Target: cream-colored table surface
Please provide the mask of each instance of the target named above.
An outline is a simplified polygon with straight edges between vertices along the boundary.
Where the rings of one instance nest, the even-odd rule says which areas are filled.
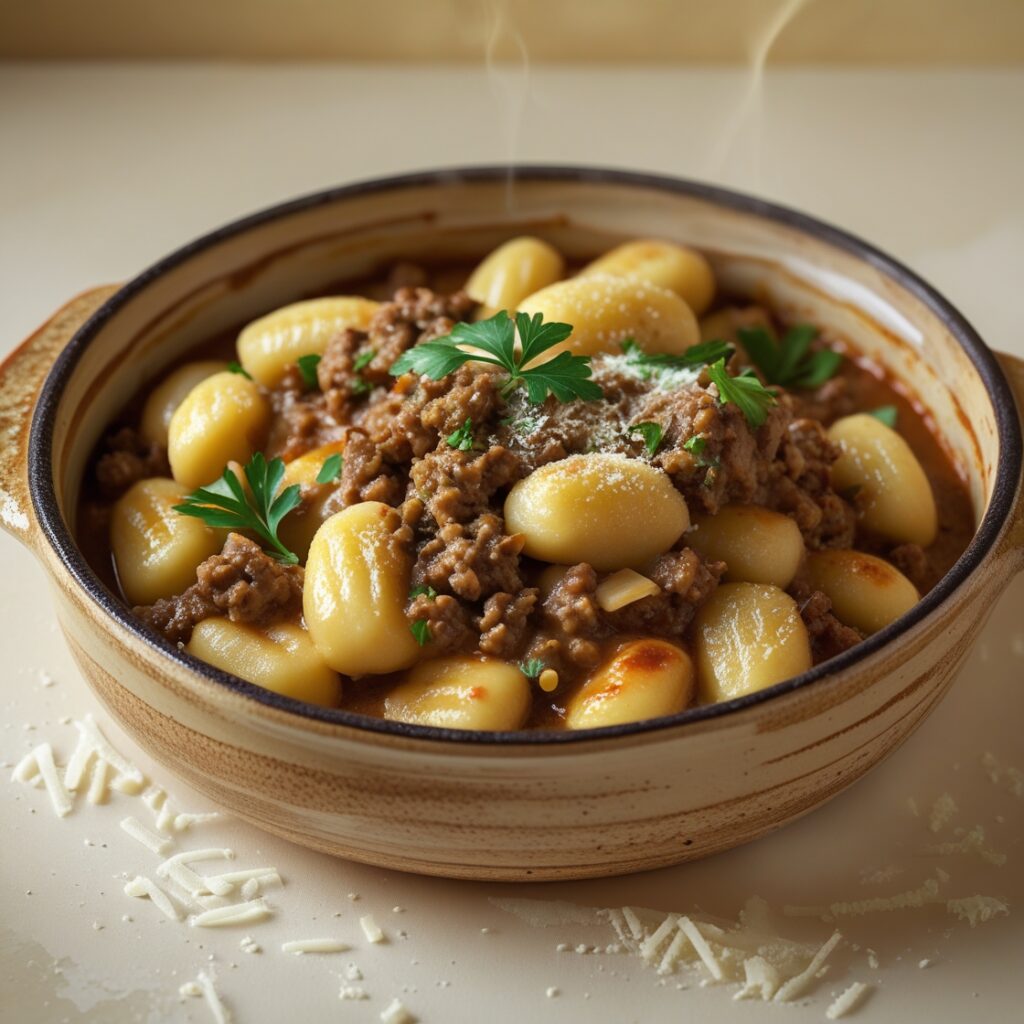
[[[374,1020],[396,995],[424,1022],[516,1021],[821,1020],[833,994],[859,979],[875,986],[856,1020],[1019,1021],[1021,952],[1024,948],[1024,801],[990,781],[980,762],[986,750],[1008,763],[1024,764],[1024,585],[1018,580],[1002,598],[951,695],[905,746],[848,793],[782,833],[705,862],[629,878],[522,888],[454,883],[394,874],[306,853],[230,820],[197,827],[183,845],[231,846],[240,867],[274,864],[286,883],[268,894],[276,913],[268,923],[214,931],[163,921],[153,905],[123,896],[124,872],[152,874],[159,859],[117,827],[128,813],[149,824],[146,806],[124,794],[57,820],[43,791],[9,781],[10,766],[45,738],[67,759],[75,730],[60,719],[98,710],[53,625],[46,588],[29,554],[0,537],[3,674],[0,709],[0,1020],[212,1021],[201,1000],[178,998],[178,987],[211,964],[236,1022]],[[708,178],[801,207],[872,239],[922,272],[963,309],[993,346],[1024,355],[1020,293],[1024,264],[1023,73],[772,72],[763,98],[749,97],[747,77],[730,71],[499,71],[377,68],[21,66],[0,66],[0,348],[7,350],[70,294],[93,284],[121,280],[206,229],[270,202],[349,180],[435,165],[505,160],[591,162]],[[973,929],[938,907],[840,920],[847,943],[805,1001],[788,1009],[732,1000],[732,987],[700,984],[700,972],[663,977],[627,956],[555,951],[556,943],[609,943],[611,935],[566,924],[540,929],[490,902],[512,896],[607,906],[635,905],[733,918],[754,892],[773,906],[871,898],[919,887],[940,862],[949,875],[948,896],[990,894],[1012,910]],[[1007,860],[1001,867],[972,854],[935,858],[923,849],[977,823]],[[208,806],[156,766],[99,713],[115,743],[192,811]],[[350,953],[296,958],[279,951],[282,940],[336,935],[353,946]],[[947,791],[960,811],[938,836],[927,829],[928,808]],[[358,964],[369,1001],[338,1000],[348,963]],[[821,942],[832,926],[780,917],[780,929]],[[357,919],[371,911],[389,936],[382,946],[366,943]],[[258,955],[238,949],[247,933],[264,948]],[[878,969],[868,965],[865,946],[877,951]]]

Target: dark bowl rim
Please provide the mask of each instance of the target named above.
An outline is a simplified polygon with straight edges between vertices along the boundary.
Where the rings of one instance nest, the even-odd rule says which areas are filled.
[[[188,670],[258,703],[302,718],[396,738],[489,747],[556,747],[675,729],[686,724],[727,717],[824,680],[867,659],[938,609],[975,569],[992,548],[1007,521],[1021,475],[1021,430],[1013,392],[995,356],[963,315],[934,288],[900,262],[856,236],[802,212],[746,194],[692,180],[617,168],[547,164],[496,165],[441,168],[366,180],[302,196],[229,222],[168,254],[120,288],[82,325],[56,360],[40,390],[31,425],[27,471],[33,507],[44,536],[83,591],[109,616],[156,652]],[[850,650],[795,677],[761,691],[721,703],[692,708],[671,716],[589,730],[490,732],[448,729],[392,722],[338,709],[323,708],[273,693],[206,664],[145,628],[100,580],[87,563],[64,520],[57,502],[52,467],[52,434],[61,395],[72,372],[93,337],[122,306],[157,279],[200,252],[268,222],[358,196],[425,186],[441,187],[507,180],[617,185],[689,196],[800,230],[866,262],[908,291],[939,317],[965,351],[986,387],[995,411],[1000,455],[991,500],[971,543],[939,583],[907,614]]]

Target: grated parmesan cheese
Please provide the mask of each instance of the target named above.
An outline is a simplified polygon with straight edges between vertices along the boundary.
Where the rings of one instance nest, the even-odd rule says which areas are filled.
[[[364,989],[358,986],[344,984],[340,987],[339,994],[339,999],[344,1000],[368,1000],[369,996]]]
[[[861,982],[854,982],[837,997],[825,1011],[826,1018],[830,1020],[838,1019],[846,1015],[858,1005],[865,993],[869,991],[869,986]]]
[[[1006,855],[987,847],[985,843],[985,832],[982,825],[977,824],[969,831],[958,830],[959,840],[937,844],[933,844],[926,847],[925,852],[936,855],[944,856],[975,853],[986,862],[998,866],[1003,866],[1007,859]]]
[[[954,799],[948,792],[944,792],[934,803],[930,811],[928,826],[931,832],[936,833],[948,826],[959,811],[958,807]]]
[[[781,1002],[791,1001],[801,995],[816,978],[825,961],[842,939],[840,931],[835,931],[816,953],[804,971],[786,981],[775,994],[774,1001]]]
[[[755,996],[765,1001],[771,1001],[781,984],[780,975],[776,967],[759,954],[743,960],[743,966],[745,977],[742,987],[734,996],[735,1000],[749,999]]]
[[[148,878],[143,876],[137,876],[125,885],[124,890],[126,895],[137,898],[148,898],[169,920],[180,921],[180,915],[168,896],[158,885]]]
[[[97,759],[92,772],[90,783],[87,793],[87,799],[91,804],[98,805],[105,803],[109,793],[109,764],[105,761]]]
[[[71,795],[59,776],[54,760],[52,748],[49,743],[43,743],[36,747],[18,763],[11,776],[16,781],[32,784],[40,778],[47,791],[55,814],[59,817],[65,817],[72,809],[73,805]]]
[[[417,1018],[403,1005],[399,999],[395,998],[391,1002],[380,1014],[380,1020],[385,1024],[416,1024]]]
[[[722,966],[715,957],[708,944],[699,930],[689,917],[684,916],[679,919],[679,927],[690,941],[694,949],[714,979],[720,982],[723,978]]]
[[[951,899],[946,902],[947,912],[954,914],[963,920],[967,920],[972,928],[978,924],[986,922],[996,916],[1009,914],[1009,906],[994,897],[975,895],[970,897]]]
[[[291,940],[282,944],[281,948],[282,952],[298,955],[313,953],[336,953],[350,950],[349,945],[336,939],[330,938],[319,938],[317,939]]]
[[[231,1024],[231,1015],[217,992],[212,975],[205,972],[199,972],[197,979],[204,998],[216,1024]]]
[[[212,909],[190,917],[189,922],[192,927],[222,927],[262,920],[269,916],[271,912],[265,901],[261,898],[240,903]]]
[[[385,937],[372,915],[366,915],[359,918],[359,923],[366,938],[371,943],[380,943],[384,941]]]
[[[184,998],[193,997],[202,997],[202,988],[195,981],[190,981],[182,984],[179,988],[179,995]]]
[[[982,764],[991,782],[995,785],[999,786],[1018,798],[1024,799],[1024,772],[1006,763],[1001,763],[992,752],[986,752],[982,757]]]
[[[141,824],[134,816],[129,816],[121,820],[120,826],[128,835],[145,846],[152,852],[162,855],[171,845],[171,841],[154,833]]]

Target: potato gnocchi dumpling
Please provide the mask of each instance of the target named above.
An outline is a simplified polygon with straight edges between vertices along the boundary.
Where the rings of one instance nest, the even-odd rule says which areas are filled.
[[[128,405],[98,446],[81,491],[78,530],[95,566],[145,626],[208,663],[281,695],[409,725],[474,731],[589,730],[657,719],[757,692],[819,666],[907,614],[953,564],[974,531],[971,501],[927,419],[841,337],[715,279],[717,263],[679,237],[617,239],[603,252],[563,251],[538,223],[534,234],[515,235],[463,266],[439,249],[435,265],[380,267],[371,280],[334,283],[340,294],[298,299],[188,354]]]

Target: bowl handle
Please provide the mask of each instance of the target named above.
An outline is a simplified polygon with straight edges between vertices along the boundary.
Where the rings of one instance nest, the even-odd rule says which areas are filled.
[[[38,532],[29,495],[27,471],[28,446],[31,417],[39,389],[59,354],[73,335],[92,314],[117,290],[118,286],[103,286],[83,292],[65,304],[31,335],[10,353],[0,366],[0,527],[31,547]]]
[[[1006,536],[1006,546],[1016,571],[1024,571],[1024,481],[1020,481],[1012,510],[1010,526]],[[1018,415],[1024,428],[1024,360],[1009,354],[997,352],[996,355],[1015,395]]]

